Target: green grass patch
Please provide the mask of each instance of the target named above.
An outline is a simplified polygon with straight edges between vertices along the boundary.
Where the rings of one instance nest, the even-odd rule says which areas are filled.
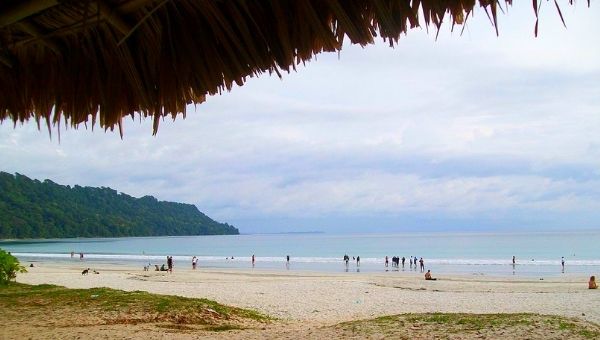
[[[576,332],[584,338],[587,339],[596,339],[600,338],[600,333],[597,331],[590,330],[586,329],[580,329]]]
[[[564,330],[569,330],[575,328],[576,326],[575,324],[568,322],[560,321],[559,324],[559,329]]]
[[[411,338],[447,338],[449,334],[459,334],[466,337],[511,338],[519,339],[532,338],[543,338],[548,334],[554,334],[561,338],[578,339],[600,339],[600,325],[581,320],[562,317],[523,313],[509,314],[477,314],[455,313],[425,313],[423,314],[406,314],[386,316],[373,319],[347,322],[336,325],[334,329],[348,335],[363,335],[367,337],[375,335],[382,335],[386,337]]]
[[[211,300],[153,294],[140,291],[131,292],[107,288],[73,289],[51,285],[28,285],[16,283],[0,288],[0,309],[22,310],[37,313],[46,309],[49,313],[68,312],[104,319],[108,324],[158,322],[182,325],[188,324],[199,325],[206,325],[206,329],[224,330],[240,328],[230,321],[240,323],[257,322],[261,323],[271,321],[269,317],[255,311],[223,305]]]

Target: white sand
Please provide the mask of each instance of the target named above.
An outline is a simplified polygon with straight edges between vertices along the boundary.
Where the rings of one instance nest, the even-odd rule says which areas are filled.
[[[573,276],[566,275],[541,281],[537,278],[466,276],[443,276],[437,281],[425,281],[421,273],[409,272],[363,273],[343,273],[339,274],[291,271],[265,271],[250,269],[199,269],[194,271],[177,269],[173,274],[162,272],[145,272],[137,268],[123,268],[113,269],[95,265],[100,274],[81,275],[81,270],[90,263],[64,264],[43,262],[16,278],[19,282],[31,284],[49,283],[75,288],[108,287],[130,291],[141,290],[155,293],[206,298],[230,305],[258,310],[272,316],[289,320],[328,324],[344,321],[393,314],[413,312],[446,312],[491,313],[526,312],[574,317],[600,323],[600,290],[587,290],[587,277],[579,275]]]

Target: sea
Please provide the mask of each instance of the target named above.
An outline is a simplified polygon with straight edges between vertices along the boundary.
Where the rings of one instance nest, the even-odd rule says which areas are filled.
[[[24,264],[47,261],[77,263],[90,267],[95,263],[119,266],[154,266],[166,263],[166,256],[173,256],[175,267],[191,268],[191,257],[197,255],[199,268],[227,268],[331,272],[371,273],[376,272],[407,272],[417,270],[408,266],[408,260],[412,257],[423,258],[425,267],[437,275],[446,273],[472,275],[505,276],[509,275],[543,277],[574,274],[600,275],[600,231],[581,231],[577,232],[563,232],[433,233],[418,233],[412,232],[369,234],[291,233],[281,234],[258,234],[213,236],[141,237],[107,238],[83,238],[28,240],[0,240],[0,247],[12,253]],[[406,259],[405,268],[392,266],[391,259],[394,255]],[[342,259],[346,254],[351,258],[347,266]],[[389,256],[389,266],[385,267],[385,256]],[[253,254],[256,260],[253,268],[251,259]],[[360,255],[360,266],[355,262]],[[81,252],[84,256],[82,261],[78,256]],[[514,255],[516,260],[514,266],[512,260]],[[564,270],[561,263],[564,257]]]

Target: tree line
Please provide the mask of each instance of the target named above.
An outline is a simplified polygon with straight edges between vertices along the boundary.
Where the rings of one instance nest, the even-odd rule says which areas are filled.
[[[0,239],[13,238],[51,238],[96,237],[153,236],[206,235],[239,234],[238,229],[226,223],[216,222],[198,210],[196,206],[189,204],[161,201],[151,196],[136,198],[107,187],[88,187],[61,185],[47,179],[43,181],[32,179],[18,173],[14,175],[0,171]]]

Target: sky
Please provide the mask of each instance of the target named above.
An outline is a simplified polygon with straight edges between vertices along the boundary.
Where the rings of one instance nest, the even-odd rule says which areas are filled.
[[[191,203],[216,220],[233,224],[243,233],[259,233],[296,231],[353,232],[566,230],[597,229],[600,225],[600,48],[598,43],[600,7],[595,1],[589,9],[586,1],[560,6],[568,28],[564,28],[552,2],[542,2],[538,38],[534,37],[535,16],[530,3],[518,2],[499,17],[499,38],[484,12],[478,8],[462,33],[444,25],[436,41],[435,30],[413,29],[392,49],[383,40],[365,47],[346,45],[340,53],[322,54],[281,78],[264,74],[196,106],[189,106],[186,118],[164,119],[156,136],[152,136],[152,120],[126,120],[124,136],[98,128],[61,129],[60,140],[32,122],[14,127],[9,120],[0,125],[0,170],[71,185],[110,187],[137,197],[151,195],[163,200]]]

